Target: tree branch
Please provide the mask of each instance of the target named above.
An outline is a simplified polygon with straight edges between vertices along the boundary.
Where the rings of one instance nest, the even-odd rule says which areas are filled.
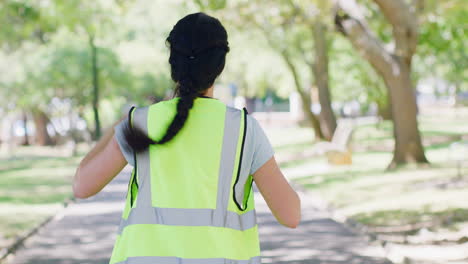
[[[296,67],[292,61],[290,57],[290,56],[286,50],[284,50],[280,52],[281,56],[286,64],[286,65],[290,70],[293,77],[293,79],[297,88],[296,90],[305,101],[310,104],[311,103],[310,96],[310,95],[303,87],[300,80],[299,74]]]
[[[395,65],[396,62],[389,51],[382,45],[382,43],[369,28],[355,0],[336,0],[335,11],[335,24],[338,30],[347,37],[359,53],[367,60],[381,73],[388,72],[389,70],[389,65]]]
[[[394,54],[404,58],[407,62],[411,62],[411,59],[416,49],[417,44],[418,28],[415,8],[411,7],[402,0],[373,0],[379,7],[386,18],[392,26],[393,30],[393,34],[395,41],[395,47]]]

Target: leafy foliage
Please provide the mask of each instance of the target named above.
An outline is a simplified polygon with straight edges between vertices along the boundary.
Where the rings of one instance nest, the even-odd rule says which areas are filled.
[[[331,33],[333,27],[332,6],[330,1],[282,0],[267,1],[263,0],[196,0],[192,1],[134,0],[85,1],[73,0],[30,1],[26,0],[2,0],[0,4],[0,24],[5,26],[0,28],[0,99],[8,109],[35,107],[46,109],[53,97],[71,98],[77,110],[90,107],[91,97],[90,52],[88,46],[89,36],[95,37],[97,47],[102,95],[106,100],[123,101],[144,104],[167,97],[174,85],[170,78],[167,61],[168,51],[165,45],[165,38],[177,20],[188,13],[203,10],[219,18],[228,29],[231,49],[225,70],[218,82],[228,85],[235,84],[239,89],[240,94],[250,97],[264,97],[268,90],[287,98],[294,89],[294,79],[280,54],[285,51],[296,66],[301,84],[310,88],[314,80],[309,66],[313,61],[313,42],[310,24],[314,21],[321,21]],[[435,1],[427,0],[420,7],[420,35],[417,53],[413,66],[416,70],[415,81],[434,76],[445,80],[456,86],[459,91],[466,90],[467,60],[464,41],[467,37],[467,29],[464,21],[467,15],[466,1],[460,0]],[[385,104],[387,100],[382,80],[367,64],[354,53],[352,47],[338,35],[330,34],[328,38],[330,50],[330,85],[334,103],[356,100],[365,105],[372,103]],[[358,2],[365,6],[370,27],[386,45],[391,45],[391,29],[373,1],[362,0]]]

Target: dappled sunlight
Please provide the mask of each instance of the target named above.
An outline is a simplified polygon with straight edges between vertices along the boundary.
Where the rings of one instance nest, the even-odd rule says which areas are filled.
[[[15,214],[19,214],[23,212],[27,212],[34,213],[41,212],[43,213],[48,211],[53,210],[53,211],[61,207],[61,203],[45,204],[36,205],[36,204],[32,205],[20,204],[11,204],[5,203],[7,204],[1,204],[0,206],[1,210],[0,211],[3,212],[13,215]]]
[[[72,205],[70,207],[67,211],[68,216],[89,216],[109,213],[120,212],[122,211],[122,205],[120,201],[118,202],[104,202],[98,203],[100,202],[95,202],[87,204],[80,205],[79,207]]]
[[[268,263],[298,263],[296,264],[325,263],[341,264],[350,263],[365,263],[374,264],[387,262],[381,259],[383,253],[378,245],[369,245],[365,238],[357,236],[336,222],[330,219],[329,214],[314,207],[317,201],[305,194],[301,192],[302,205],[303,209],[301,224],[295,229],[289,229],[280,225],[272,217],[261,197],[256,194],[257,213],[263,258],[261,262]]]
[[[63,209],[63,203],[72,197],[71,180],[80,157],[69,157],[63,156],[53,148],[49,147],[18,147],[15,151],[15,155],[22,155],[13,157],[0,156],[0,248],[10,247],[18,237],[22,237],[45,220],[55,215]]]
[[[271,127],[273,128],[266,129],[265,132],[270,140],[274,148],[280,148],[278,149],[292,147],[303,144],[312,144],[314,135],[310,128],[306,127],[302,128],[298,127],[292,127],[287,129],[276,127]],[[294,137],[290,137],[293,133]]]
[[[325,158],[320,156],[298,156],[296,160],[280,163],[286,176],[322,197],[331,204],[338,214],[355,220],[367,226],[367,232],[376,233],[378,239],[386,243],[385,251],[388,257],[395,261],[403,261],[404,254],[411,259],[432,260],[438,263],[446,263],[443,261],[465,259],[466,231],[463,224],[468,222],[468,216],[464,213],[468,208],[468,178],[464,177],[468,171],[467,162],[462,162],[459,170],[454,158],[455,153],[450,148],[451,144],[463,138],[468,131],[465,122],[451,118],[439,119],[423,116],[420,120],[427,157],[432,163],[428,166],[403,166],[394,170],[386,171],[387,166],[392,158],[393,140],[391,123],[385,122],[379,124],[359,126],[353,137],[353,145],[352,164],[336,166],[329,164]],[[280,158],[313,146],[305,145],[301,148],[298,142],[290,144],[284,142],[279,147],[277,153]],[[425,236],[413,233],[426,226]],[[441,247],[428,247],[424,244],[448,244]],[[358,247],[361,256],[366,251]],[[396,230],[411,230],[402,233]],[[286,128],[280,133],[287,134]],[[289,136],[294,141],[295,137]]]
[[[403,260],[401,256],[406,256],[409,258],[435,263],[466,263],[465,261],[468,257],[468,243],[463,244],[455,245],[406,245],[392,244],[387,246],[387,251],[389,255],[396,254],[394,261],[401,261]]]
[[[428,206],[437,210],[441,208],[445,209],[450,207],[459,208],[468,208],[468,204],[466,202],[468,199],[468,188],[463,190],[456,190],[449,192],[433,190],[427,190],[407,193],[403,193],[398,195],[392,194],[392,199],[384,198],[379,195],[369,196],[368,199],[364,199],[355,204],[341,205],[343,207],[339,210],[347,215],[352,215],[364,212],[381,211],[383,207],[386,210],[393,210],[403,208],[410,210],[415,210],[424,208]],[[383,195],[390,195],[385,193]]]
[[[94,197],[86,200],[81,200],[77,203],[72,204],[62,211],[58,216],[57,220],[50,223],[24,245],[24,249],[27,254],[23,254],[19,251],[13,261],[13,263],[29,264],[47,263],[60,264],[78,264],[89,263],[90,260],[97,261],[96,263],[103,263],[108,262],[115,238],[124,203],[126,189],[122,188],[128,182],[128,169],[125,169],[121,176],[117,177],[112,184],[108,186],[100,193]]]
[[[129,175],[128,169],[119,176],[99,194],[91,199],[81,200],[65,209],[57,220],[50,223],[35,236],[26,243],[23,249],[18,252],[12,263],[20,264],[83,264],[92,259],[94,263],[103,263],[108,261],[115,237],[125,197],[126,189],[122,187],[127,183]],[[314,207],[317,202],[301,192],[303,210],[302,223],[295,229],[291,229],[281,226],[274,218],[260,194],[256,189],[255,196],[262,252],[262,263],[290,264],[310,264],[316,263],[345,264],[352,263],[367,264],[389,263],[382,259],[383,254],[376,245],[369,245],[365,238],[357,236],[338,223],[330,219],[327,212]],[[76,250],[78,244],[80,250]]]

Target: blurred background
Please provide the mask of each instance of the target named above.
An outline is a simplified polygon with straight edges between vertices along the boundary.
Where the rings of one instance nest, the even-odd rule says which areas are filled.
[[[201,10],[220,19],[227,29],[231,49],[225,70],[216,83],[215,97],[234,107],[246,107],[260,122],[274,146],[278,161],[290,180],[319,196],[340,214],[356,222],[367,232],[386,246],[389,258],[396,262],[430,259],[434,263],[468,263],[468,58],[466,50],[468,23],[468,2],[461,0],[329,0],[195,0],[191,1],[135,0],[0,0],[0,172],[0,253],[5,254],[11,246],[59,211],[72,197],[70,182],[80,160],[99,137],[133,105],[147,105],[171,98],[174,85],[170,77],[165,40],[174,23],[187,14]]]

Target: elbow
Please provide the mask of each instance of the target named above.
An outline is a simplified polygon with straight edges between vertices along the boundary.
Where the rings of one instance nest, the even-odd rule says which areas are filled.
[[[76,199],[83,199],[87,198],[85,194],[75,188],[73,188],[73,197]]]
[[[296,229],[299,225],[301,221],[301,202],[299,197],[296,192],[297,203],[296,201],[296,210],[292,213],[290,215],[285,223],[283,223],[283,225],[289,228]]]
[[[289,212],[288,215],[286,215],[280,218],[277,217],[278,222],[282,224],[284,226],[293,229],[297,228],[300,223],[301,219],[301,214],[300,209],[299,209],[294,212]]]
[[[73,196],[76,198],[81,199],[85,199],[93,196],[97,193],[95,192],[93,192],[83,187],[77,186],[75,183],[73,186]]]
[[[73,194],[74,198],[83,199],[85,199],[91,196],[82,189],[84,188],[80,188],[76,182],[73,185]]]
[[[83,199],[89,198],[89,197],[93,195],[87,191],[85,187],[81,184],[80,183],[80,178],[81,180],[80,173],[80,169],[78,168],[76,172],[72,186],[72,189],[74,198]]]
[[[295,219],[294,220],[289,227],[290,228],[295,229],[299,226],[301,219],[300,215],[299,217],[298,217]]]
[[[296,229],[299,226],[301,217],[299,216],[297,217],[292,218],[294,219],[290,219],[282,224],[284,225],[284,226],[292,229]]]

